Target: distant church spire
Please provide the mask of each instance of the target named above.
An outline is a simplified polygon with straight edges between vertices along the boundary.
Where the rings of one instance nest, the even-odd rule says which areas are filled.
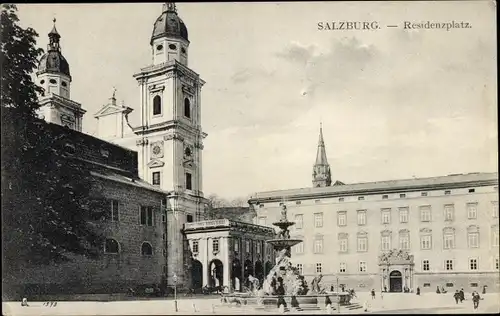
[[[325,187],[331,185],[331,173],[327,158],[326,153],[322,130],[322,123],[320,123],[320,129],[318,145],[316,159],[315,163],[313,167],[313,187]]]

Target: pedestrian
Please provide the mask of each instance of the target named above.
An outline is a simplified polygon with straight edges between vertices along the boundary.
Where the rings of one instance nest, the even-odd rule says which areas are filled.
[[[373,289],[372,288],[371,293],[372,300],[375,299],[375,290]]]
[[[330,290],[332,292],[334,291],[334,287],[332,284]]]
[[[479,293],[475,291],[474,290],[473,297],[473,305],[474,309],[477,309],[479,305],[480,297]]]
[[[486,287],[488,286],[484,285],[483,287],[482,294],[486,294]]]
[[[460,300],[461,304],[465,299],[465,296],[463,288],[462,288],[459,293],[460,293]]]
[[[417,286],[416,295],[420,295],[420,288],[418,287]]]
[[[437,286],[436,292],[437,294],[441,294],[441,292],[439,288],[439,286]]]
[[[458,290],[456,290],[456,292],[454,294],[454,298],[456,302],[457,305],[460,299],[460,294]]]
[[[23,298],[21,304],[21,306],[26,307],[28,307],[29,306],[27,300],[27,298]]]

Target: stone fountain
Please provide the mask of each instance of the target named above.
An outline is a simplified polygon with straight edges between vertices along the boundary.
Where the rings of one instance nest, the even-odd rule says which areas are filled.
[[[314,278],[311,283],[311,289],[308,288],[307,283],[296,267],[291,264],[291,247],[301,243],[302,239],[290,239],[289,228],[296,223],[288,220],[286,204],[282,203],[281,217],[279,221],[272,224],[280,229],[276,238],[266,242],[272,246],[277,254],[276,263],[265,278],[261,288],[257,279],[250,277],[249,280],[252,285],[251,289],[248,293],[227,295],[224,301],[252,305],[262,308],[269,306],[280,307],[281,304],[285,307],[298,310],[309,309],[307,310],[319,309],[318,303],[318,299],[322,299],[323,303],[331,301],[329,296],[336,296],[337,301],[348,302],[350,298],[338,293],[332,293],[328,294],[320,289],[319,284],[321,280],[322,276],[320,275]]]

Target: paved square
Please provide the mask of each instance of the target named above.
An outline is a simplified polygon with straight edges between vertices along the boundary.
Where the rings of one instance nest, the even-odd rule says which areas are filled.
[[[30,307],[21,307],[20,302],[7,302],[2,304],[3,315],[27,316],[50,315],[82,315],[163,315],[176,314],[180,315],[207,314],[225,315],[246,314],[276,314],[278,310],[261,311],[249,306],[235,307],[222,306],[218,298],[196,298],[183,298],[178,300],[178,313],[174,311],[174,301],[170,299],[139,301],[102,302],[60,302],[54,307],[43,306],[43,302],[29,302]],[[437,294],[431,293],[418,296],[414,294],[385,294],[382,299],[379,294],[373,301],[368,293],[358,293],[358,298],[353,301],[362,305],[366,301],[370,305],[367,313],[402,314],[439,314],[500,313],[500,294],[494,293],[484,295],[478,310],[474,311],[470,298],[462,303],[456,304],[451,294]],[[353,314],[366,313],[361,309],[349,310],[341,306],[340,312],[336,310],[333,314]],[[314,314],[327,314],[323,309]],[[311,311],[307,311],[303,314],[311,314]],[[286,314],[298,314],[290,312]]]

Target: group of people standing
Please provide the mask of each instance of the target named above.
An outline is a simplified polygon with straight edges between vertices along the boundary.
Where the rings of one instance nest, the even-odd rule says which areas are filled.
[[[456,304],[461,303],[465,300],[465,294],[463,288],[459,291],[458,289],[454,294],[454,298],[456,302]],[[477,291],[473,291],[472,294],[472,300],[474,309],[476,309],[479,307],[479,303],[481,299],[481,298],[478,292]]]

